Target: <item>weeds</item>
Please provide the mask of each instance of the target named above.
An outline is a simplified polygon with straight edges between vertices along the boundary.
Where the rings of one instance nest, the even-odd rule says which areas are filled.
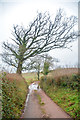
[[[46,103],[42,102],[41,97],[38,93],[37,95],[37,99],[38,97],[39,103],[40,105],[44,105]]]

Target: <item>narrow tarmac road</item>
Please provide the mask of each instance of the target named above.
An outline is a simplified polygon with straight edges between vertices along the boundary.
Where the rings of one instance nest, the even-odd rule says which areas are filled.
[[[27,105],[24,113],[22,117],[23,118],[41,118],[42,116],[42,114],[39,103],[38,104],[38,100],[35,92],[34,91],[30,94],[29,101],[28,100]]]
[[[36,88],[38,87],[30,86],[31,87],[34,89],[31,89],[28,101],[27,100],[27,105],[25,106],[25,110],[23,116],[22,114],[22,118],[69,118],[67,119],[72,120],[72,118],[65,112],[56,104],[45,94],[43,90],[39,89]],[[40,96],[42,104],[43,103],[45,104],[41,105],[40,106],[39,101],[37,95]],[[36,86],[38,84],[32,84]]]

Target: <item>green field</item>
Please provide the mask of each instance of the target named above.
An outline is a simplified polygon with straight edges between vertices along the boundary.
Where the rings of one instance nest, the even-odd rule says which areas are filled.
[[[25,79],[28,85],[29,85],[33,82],[38,81],[38,78],[37,73],[33,72],[29,73],[23,73],[22,75]],[[42,76],[44,75],[40,73],[40,79],[41,77]]]

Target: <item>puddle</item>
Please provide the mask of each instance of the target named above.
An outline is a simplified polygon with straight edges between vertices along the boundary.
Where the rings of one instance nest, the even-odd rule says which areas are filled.
[[[26,110],[29,99],[30,95],[32,92],[32,91],[37,90],[37,91],[40,90],[40,86],[36,83],[33,83],[29,85],[28,90],[29,88],[29,93],[28,93],[26,101],[25,106],[24,112],[25,112],[25,110]],[[24,113],[23,113],[23,114],[24,114]]]
[[[37,83],[32,83],[29,87],[29,93],[30,95],[32,91],[36,90],[40,90],[40,85],[39,87]]]

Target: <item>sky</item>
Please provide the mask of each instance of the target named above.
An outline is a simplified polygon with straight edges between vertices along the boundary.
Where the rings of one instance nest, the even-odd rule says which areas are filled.
[[[0,54],[2,51],[2,42],[5,41],[11,42],[10,35],[11,37],[11,30],[13,29],[13,25],[17,25],[16,24],[20,25],[24,25],[26,28],[30,22],[33,21],[33,20],[36,16],[37,11],[40,12],[50,11],[48,12],[52,15],[55,15],[58,9],[60,8],[64,9],[65,12],[68,17],[72,15],[74,15],[78,17],[78,4],[79,0],[0,0],[0,28],[1,26],[0,31]],[[78,41],[74,41],[76,42],[71,43],[72,47],[72,51],[71,51],[68,49],[56,49],[49,52],[49,54],[53,57],[57,58],[61,61],[57,64],[60,65],[74,65],[78,63]]]

